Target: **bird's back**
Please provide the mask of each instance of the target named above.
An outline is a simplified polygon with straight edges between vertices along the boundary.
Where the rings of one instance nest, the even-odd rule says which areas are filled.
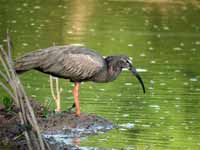
[[[104,66],[105,62],[103,58],[95,52],[92,51],[86,48],[72,45],[67,45],[63,46],[55,46],[44,49],[38,50],[27,54],[16,60],[16,62],[15,67],[17,72],[22,72],[27,71],[31,69],[35,69],[45,73],[53,75],[59,77],[70,79],[76,81],[86,80],[90,78],[100,71]]]

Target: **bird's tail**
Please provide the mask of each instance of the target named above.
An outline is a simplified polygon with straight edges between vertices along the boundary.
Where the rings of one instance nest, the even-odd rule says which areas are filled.
[[[39,57],[33,53],[30,53],[26,55],[19,58],[15,60],[15,70],[18,74],[28,71],[32,69],[34,69],[38,67],[41,60],[41,57]]]

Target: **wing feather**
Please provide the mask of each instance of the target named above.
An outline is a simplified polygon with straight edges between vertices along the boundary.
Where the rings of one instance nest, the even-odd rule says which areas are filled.
[[[82,47],[72,46],[64,46],[62,47],[61,47],[57,50],[49,50],[46,55],[46,57],[42,60],[40,65],[37,69],[43,72],[47,73],[60,77],[73,80],[74,81],[79,81],[89,79],[101,70],[105,64],[104,59],[99,55],[94,52]]]

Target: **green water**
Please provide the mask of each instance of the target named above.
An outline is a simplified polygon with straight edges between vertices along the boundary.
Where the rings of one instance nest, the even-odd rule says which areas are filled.
[[[147,93],[143,94],[141,87],[135,77],[125,70],[115,82],[105,84],[85,83],[81,85],[80,97],[81,105],[81,111],[87,113],[97,114],[106,118],[119,125],[126,126],[119,129],[113,130],[107,133],[81,139],[80,146],[85,147],[95,147],[131,150],[200,150],[200,144],[200,53],[200,4],[197,0],[185,1],[168,1],[154,0],[151,2],[147,0],[61,0],[48,1],[46,0],[26,1],[22,0],[17,1],[5,0],[0,0],[0,36],[1,42],[5,37],[6,28],[9,28],[14,46],[14,57],[20,56],[25,53],[41,48],[45,48],[54,45],[59,45],[77,43],[96,50],[102,55],[125,54],[133,58],[134,65],[138,68],[145,84]],[[50,92],[48,80],[49,76],[35,71],[31,71],[22,75],[21,78],[28,94],[43,102],[47,101],[52,99]],[[73,102],[72,92],[73,84],[67,81],[59,80],[63,90],[62,95],[62,110],[70,106]],[[1,88],[1,97],[6,96]],[[56,108],[52,103],[51,108]]]

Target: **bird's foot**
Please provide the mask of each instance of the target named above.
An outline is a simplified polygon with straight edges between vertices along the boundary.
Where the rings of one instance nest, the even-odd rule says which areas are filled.
[[[92,115],[84,114],[76,114],[75,112],[75,116],[81,120],[93,119],[96,118],[96,115]]]
[[[80,111],[76,111],[75,113],[76,117],[80,117],[81,115]]]

